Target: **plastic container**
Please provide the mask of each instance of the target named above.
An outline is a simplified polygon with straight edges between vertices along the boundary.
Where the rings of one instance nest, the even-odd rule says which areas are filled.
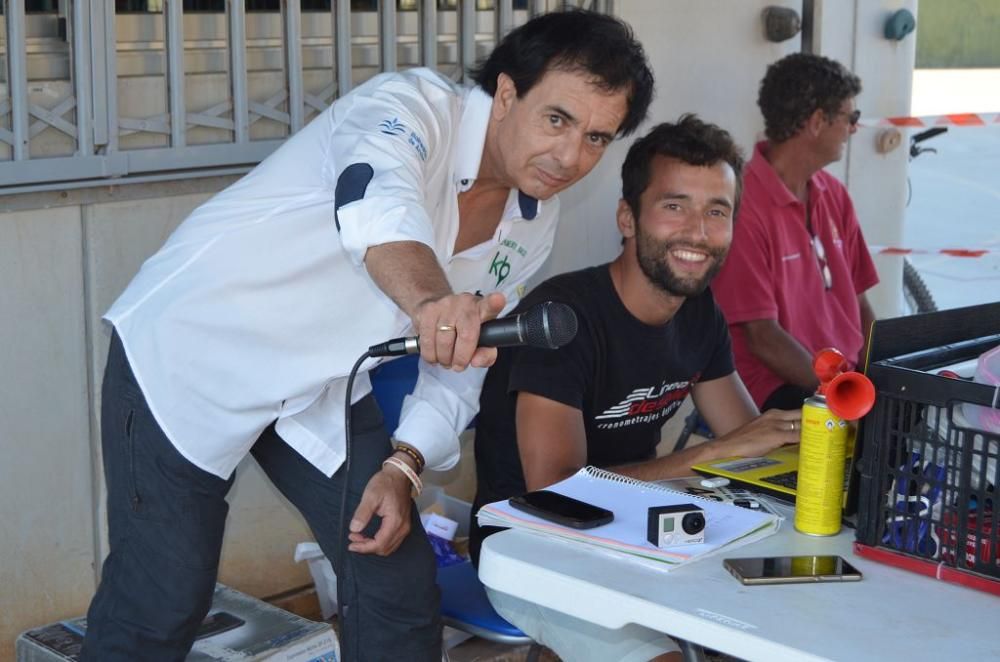
[[[993,403],[997,387],[933,374],[934,352],[924,352],[917,363],[901,358],[874,362],[867,371],[877,390],[875,406],[864,422],[856,551],[862,555],[932,576],[1000,595],[1000,561],[997,494],[1000,432],[985,428],[962,415],[975,405],[996,414]],[[972,357],[984,351],[980,346]]]
[[[416,500],[417,509],[422,513],[430,510],[456,522],[458,526],[454,533],[455,538],[467,538],[469,534],[469,528],[471,508],[470,503],[446,494],[440,486],[434,485],[425,485],[424,490]]]
[[[331,563],[324,554],[316,542],[303,542],[296,546],[294,558],[296,562],[307,561],[314,583],[324,619],[330,619],[337,611],[338,606],[337,593],[337,578]],[[471,505],[467,502],[445,494],[441,487],[434,485],[426,485],[423,492],[415,501],[419,512],[432,511],[456,522],[455,538],[467,538]]]
[[[1000,409],[996,409],[1000,404],[1000,345],[979,357],[976,366],[974,381],[981,384],[994,387],[994,400],[991,408],[972,404],[963,404],[963,413],[973,426],[995,433],[1000,433]]]

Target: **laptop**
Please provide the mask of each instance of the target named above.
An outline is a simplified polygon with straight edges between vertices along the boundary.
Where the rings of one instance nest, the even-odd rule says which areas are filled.
[[[907,367],[948,369],[964,378],[974,362],[953,363],[956,356],[965,359],[969,354],[967,344],[986,343],[977,353],[1000,342],[1000,334],[981,339],[983,328],[996,328],[995,320],[1000,320],[1000,302],[874,321],[869,335],[868,352],[864,362],[865,372],[872,363],[891,361]],[[691,467],[698,473],[709,477],[720,476],[729,479],[732,484],[794,503],[799,455],[797,445],[790,445],[758,458],[730,458],[698,464]],[[848,443],[848,458],[845,464],[844,491],[844,515],[853,515],[856,511],[861,476],[858,469],[866,418],[859,421],[856,438]],[[935,360],[932,367],[924,355],[932,353]]]
[[[796,444],[777,449],[762,457],[752,458],[729,458],[697,464],[692,467],[699,474],[711,477],[725,477],[734,485],[775,497],[780,500],[792,503],[795,501],[800,447]],[[940,326],[938,312],[920,315],[874,321],[870,332],[865,367],[873,362],[906,353],[919,345],[917,340],[923,335],[919,330]],[[860,458],[863,420],[859,422],[856,436],[848,440],[847,459],[845,466],[843,505],[846,516],[855,513],[859,486],[859,475],[855,468],[854,458]]]
[[[796,444],[776,449],[764,456],[744,458],[739,457],[727,458],[693,465],[692,469],[703,476],[727,478],[731,484],[756,492],[766,494],[784,501],[795,503],[799,458],[799,446]],[[853,440],[849,440],[849,455],[845,464],[844,487],[845,507],[850,489],[853,461]]]

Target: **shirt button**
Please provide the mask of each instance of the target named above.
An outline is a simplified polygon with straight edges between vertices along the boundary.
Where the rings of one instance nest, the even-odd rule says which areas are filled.
[[[467,179],[462,179],[461,182],[462,185],[465,186],[469,184],[469,180]]]

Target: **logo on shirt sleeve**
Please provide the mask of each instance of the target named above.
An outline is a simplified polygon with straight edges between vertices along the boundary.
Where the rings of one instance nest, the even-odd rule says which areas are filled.
[[[405,134],[407,130],[406,126],[397,118],[393,118],[391,119],[386,119],[379,123],[379,130],[386,135],[397,135],[397,136]]]
[[[426,161],[428,153],[426,146],[422,138],[412,131],[396,117],[384,120],[378,124],[379,131],[386,135],[395,136],[407,136],[407,141],[414,149],[418,156],[422,161]]]

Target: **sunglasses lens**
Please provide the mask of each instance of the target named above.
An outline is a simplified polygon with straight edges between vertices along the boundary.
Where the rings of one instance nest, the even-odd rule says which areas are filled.
[[[858,108],[850,114],[849,119],[851,126],[856,125],[859,121],[861,116],[861,112]]]

